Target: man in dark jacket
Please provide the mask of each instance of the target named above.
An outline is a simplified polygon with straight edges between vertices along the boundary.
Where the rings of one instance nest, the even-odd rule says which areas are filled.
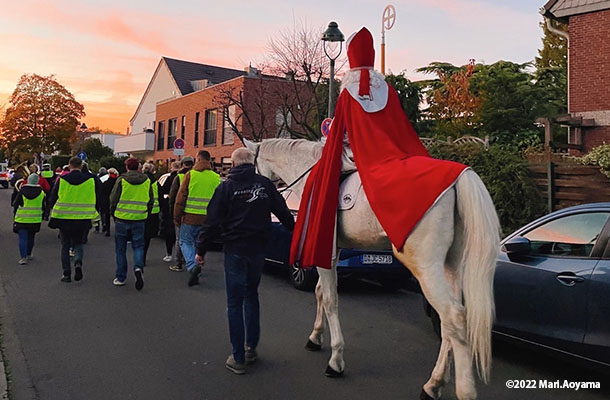
[[[115,246],[117,267],[113,283],[116,287],[125,285],[127,274],[127,265],[126,252],[127,242],[130,235],[132,244],[134,261],[134,274],[136,278],[136,289],[141,290],[144,284],[143,279],[145,236],[145,221],[150,213],[153,206],[153,190],[148,177],[139,171],[140,165],[136,158],[128,158],[125,163],[128,172],[117,179],[110,197],[110,209],[115,221]]]
[[[254,362],[257,356],[256,349],[260,336],[258,288],[265,259],[264,251],[271,232],[271,213],[275,214],[283,225],[291,231],[294,227],[294,219],[283,198],[269,179],[255,173],[254,154],[245,148],[239,148],[232,153],[232,160],[234,167],[230,170],[228,179],[218,186],[207,208],[207,220],[199,236],[197,248],[197,261],[203,265],[205,261],[204,256],[218,230],[221,231],[224,244],[224,261],[230,337],[233,351],[224,365],[235,374],[245,374],[245,364]],[[244,316],[247,323],[244,333]]]
[[[173,261],[173,256],[172,256],[176,242],[175,227],[172,214],[170,214],[169,194],[173,181],[176,177],[180,168],[180,164],[177,160],[171,163],[171,171],[160,186],[159,187],[159,200],[161,212],[161,220],[162,232],[164,236],[166,245],[166,255],[162,261],[169,262]]]
[[[101,184],[100,214],[101,218],[102,226],[102,230],[106,237],[110,236],[110,195],[119,175],[117,170],[114,168],[109,168],[106,175],[104,175],[100,178]]]
[[[160,211],[159,200],[159,195],[158,191],[159,187],[158,183],[155,177],[155,168],[154,164],[148,162],[143,165],[143,172],[150,180],[153,193],[153,207],[146,220],[145,227],[145,237],[144,260],[144,264],[146,267],[147,254],[150,244],[152,238],[157,236],[159,229],[159,215]]]
[[[99,208],[99,183],[89,175],[85,175],[81,170],[82,160],[77,157],[72,157],[69,163],[70,172],[58,178],[49,198],[49,208],[51,216],[49,227],[60,229],[61,249],[61,258],[63,273],[62,282],[71,282],[71,266],[69,250],[72,246],[75,254],[74,262],[75,272],[74,278],[77,282],[82,279],[83,249],[83,240],[91,226],[91,221],[96,215]]]

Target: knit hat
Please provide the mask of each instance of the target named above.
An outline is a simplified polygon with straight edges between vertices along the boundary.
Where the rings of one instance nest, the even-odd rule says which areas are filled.
[[[36,174],[30,174],[27,179],[27,184],[32,186],[40,184],[39,183],[39,176]]]
[[[129,158],[125,161],[125,165],[127,169],[128,170],[137,170],[139,167],[139,161],[135,158]]]

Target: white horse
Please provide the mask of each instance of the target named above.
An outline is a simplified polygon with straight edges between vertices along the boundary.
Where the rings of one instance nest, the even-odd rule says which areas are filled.
[[[491,330],[494,316],[493,279],[499,240],[499,223],[493,203],[483,183],[475,172],[468,168],[458,179],[454,186],[444,192],[411,233],[401,250],[392,246],[394,255],[406,266],[418,280],[425,296],[441,317],[442,341],[439,355],[431,376],[424,386],[421,395],[421,399],[439,399],[442,387],[449,379],[451,354],[455,358],[456,394],[459,399],[476,399],[476,393],[473,367],[474,363],[482,380],[487,382],[491,365]],[[272,180],[280,179],[288,184],[294,182],[320,158],[323,146],[320,142],[284,139],[269,139],[259,143],[245,141],[245,145],[257,155],[255,162],[258,172]],[[343,357],[344,342],[339,321],[336,264],[335,256],[331,270],[318,268],[319,278],[315,291],[318,304],[315,322],[307,344],[309,350],[321,349],[324,314],[327,319],[330,332],[332,353],[326,372],[327,377],[342,376],[345,367]],[[390,243],[362,190],[352,210],[338,211],[336,248],[389,249]],[[300,197],[306,180],[305,176],[292,187]]]

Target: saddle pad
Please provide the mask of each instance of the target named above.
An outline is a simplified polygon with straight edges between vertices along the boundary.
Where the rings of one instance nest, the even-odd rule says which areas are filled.
[[[360,191],[362,187],[360,176],[357,171],[350,174],[341,182],[339,190],[339,195],[338,210],[344,211],[353,208]]]

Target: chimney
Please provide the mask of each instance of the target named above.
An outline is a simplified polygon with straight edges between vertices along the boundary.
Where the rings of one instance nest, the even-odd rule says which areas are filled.
[[[244,68],[244,72],[245,71],[247,76],[256,77],[260,77],[260,71],[256,68],[251,66],[251,63],[248,67]]]

